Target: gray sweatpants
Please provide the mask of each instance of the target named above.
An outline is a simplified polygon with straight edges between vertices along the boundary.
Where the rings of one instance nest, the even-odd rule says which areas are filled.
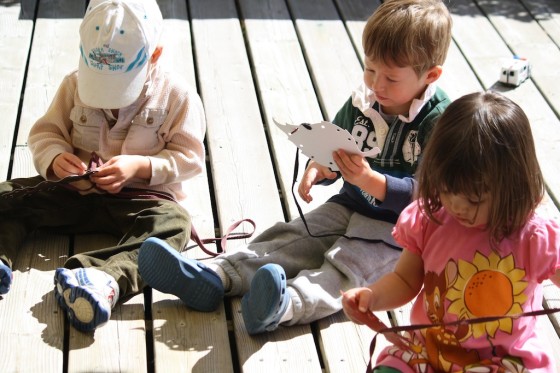
[[[342,309],[340,291],[369,284],[393,269],[401,251],[383,243],[396,244],[391,235],[393,224],[368,218],[338,204],[329,202],[304,215],[310,230],[315,236],[331,232],[339,235],[319,238],[310,237],[300,217],[288,223],[279,222],[255,238],[251,243],[235,252],[222,254],[214,260],[213,264],[219,265],[231,278],[231,290],[225,295],[232,296],[242,295],[249,291],[251,281],[256,271],[262,266],[268,263],[275,263],[283,267],[288,279],[288,289],[294,305],[294,317],[288,324],[306,324],[337,312]],[[353,237],[384,240],[384,242],[373,243],[340,237],[341,233]]]

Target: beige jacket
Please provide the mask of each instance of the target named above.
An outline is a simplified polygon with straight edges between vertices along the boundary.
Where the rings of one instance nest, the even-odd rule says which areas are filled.
[[[78,96],[77,85],[77,71],[72,72],[64,78],[49,108],[43,117],[39,118],[30,131],[28,143],[33,155],[34,164],[40,175],[47,178],[47,173],[55,157],[64,151],[76,154],[88,165],[91,153],[95,151],[104,162],[117,155],[144,155],[150,158],[152,169],[151,179],[147,183],[140,180],[129,185],[128,187],[149,189],[171,193],[178,200],[184,199],[185,194],[181,187],[181,182],[194,176],[202,171],[205,166],[205,153],[203,141],[206,129],[205,115],[200,98],[194,89],[171,80],[169,76],[156,66],[148,78],[141,96],[130,106],[120,109],[118,120],[113,117],[110,110],[92,108],[83,104]]]

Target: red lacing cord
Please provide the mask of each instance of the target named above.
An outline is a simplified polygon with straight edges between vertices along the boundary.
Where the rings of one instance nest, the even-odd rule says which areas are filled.
[[[354,305],[347,303],[350,307],[346,307],[345,311],[351,314],[352,318],[366,325],[376,332],[370,344],[369,359],[366,369],[366,373],[372,373],[374,368],[373,363],[373,355],[375,351],[377,335],[383,334],[388,341],[401,348],[406,349],[410,345],[410,341],[398,333],[404,331],[411,331],[436,327],[441,327],[454,326],[483,323],[495,321],[507,318],[512,319],[523,317],[547,315],[560,312],[560,308],[553,308],[524,312],[519,314],[513,315],[492,316],[469,319],[463,319],[451,322],[444,323],[422,324],[400,326],[388,327],[382,322],[371,312],[360,312]]]
[[[215,257],[221,254],[226,252],[227,241],[231,239],[242,239],[251,237],[255,231],[256,225],[252,219],[243,219],[238,221],[237,221],[230,226],[222,237],[217,237],[201,239],[193,226],[191,226],[191,237],[204,252],[212,257]],[[233,232],[241,223],[246,222],[253,226],[253,230],[250,232]],[[216,243],[220,242],[221,251],[213,252],[206,248],[204,244],[212,243]]]

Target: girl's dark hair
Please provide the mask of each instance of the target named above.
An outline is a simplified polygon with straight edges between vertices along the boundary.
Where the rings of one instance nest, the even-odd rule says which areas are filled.
[[[433,214],[441,208],[440,191],[479,197],[487,192],[490,199],[488,227],[492,243],[497,243],[522,226],[533,212],[544,196],[544,182],[537,158],[529,121],[522,109],[515,103],[501,94],[488,91],[465,95],[450,104],[436,124],[424,151],[418,173],[418,196],[421,200],[421,208],[432,220],[437,221]]]

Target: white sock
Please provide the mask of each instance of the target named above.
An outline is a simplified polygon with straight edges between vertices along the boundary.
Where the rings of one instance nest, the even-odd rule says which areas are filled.
[[[285,312],[282,316],[279,322],[279,324],[290,321],[293,317],[294,313],[294,309],[293,304],[291,297],[289,297],[288,304],[288,306]]]
[[[219,266],[215,264],[211,263],[210,262],[207,266],[207,267],[213,270],[219,277],[222,282],[225,291],[227,291],[231,290],[231,281],[229,277],[225,271]]]

